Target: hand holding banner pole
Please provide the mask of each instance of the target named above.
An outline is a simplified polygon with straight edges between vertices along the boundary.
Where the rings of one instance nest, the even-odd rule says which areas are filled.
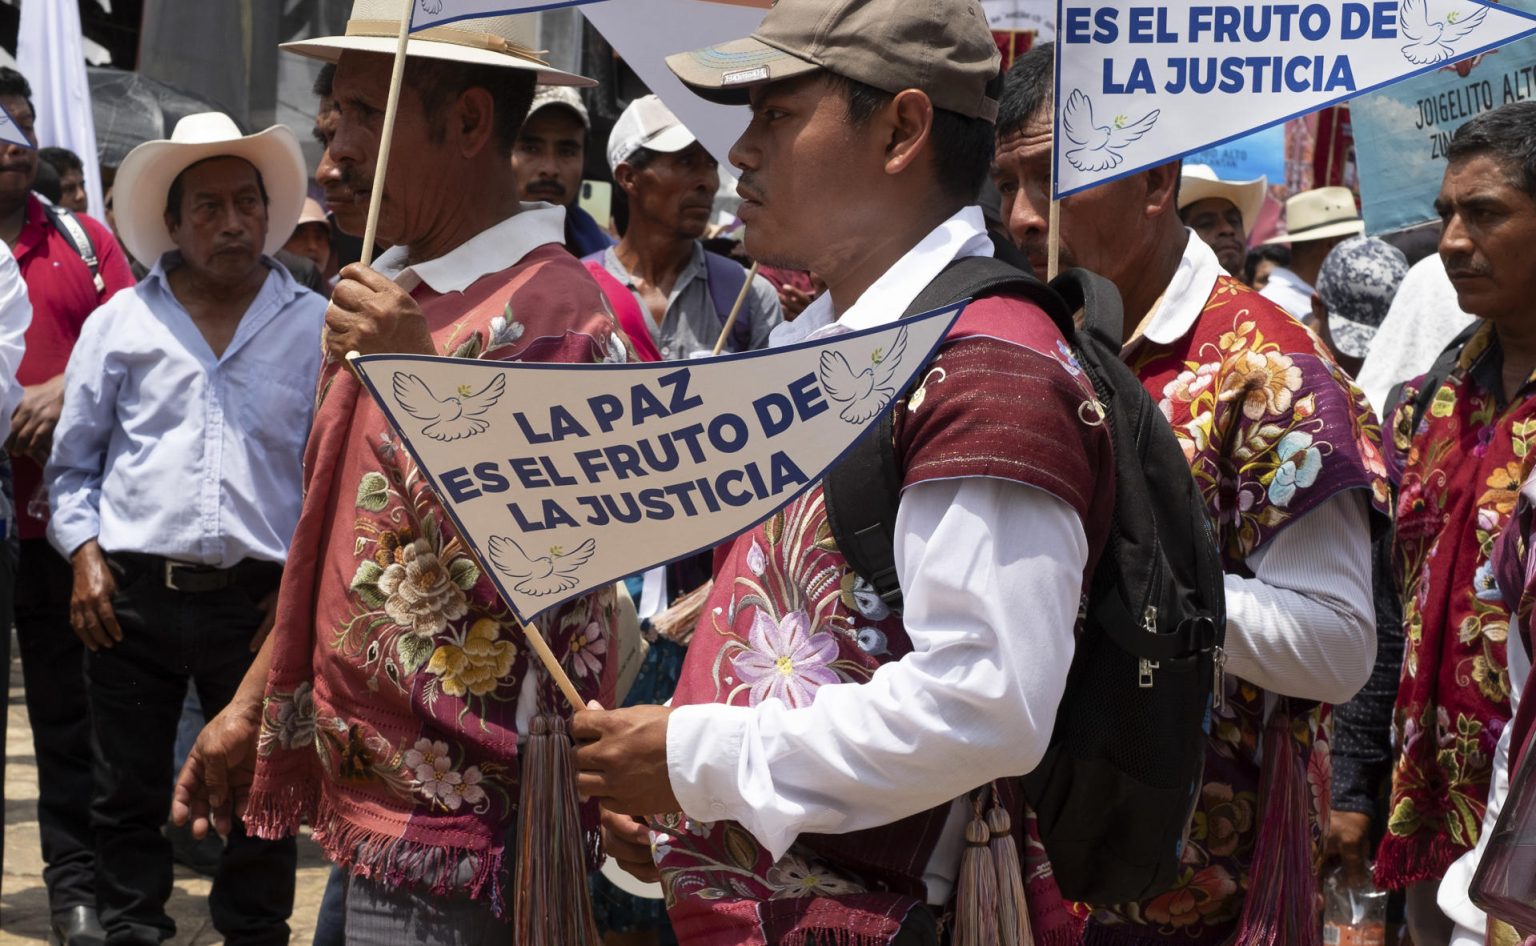
[[[748,293],[759,270],[759,264],[755,261],[748,271],[746,279],[737,297],[727,320],[713,350],[712,354],[716,356],[721,354],[733,330]]]

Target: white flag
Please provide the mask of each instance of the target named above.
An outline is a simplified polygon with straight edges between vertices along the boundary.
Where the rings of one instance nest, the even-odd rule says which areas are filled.
[[[9,111],[0,106],[0,143],[19,145],[28,148],[36,147],[20,130]]]
[[[530,13],[602,1],[598,0],[411,0],[415,5],[412,15],[411,30],[416,31],[469,19],[512,14]]]
[[[35,114],[35,131],[40,145],[66,147],[78,155],[83,163],[89,213],[102,218],[104,206],[91,96],[88,85],[78,4],[73,2],[30,2],[22,4],[17,51],[18,68],[30,83]],[[0,128],[0,138],[13,143],[27,143],[8,114]]]
[[[1536,16],[1479,0],[1320,0],[1298,3],[1221,3],[1217,0],[1059,0],[1054,191],[1058,198],[1236,138],[1409,77],[1433,70],[1536,32]]]
[[[507,604],[526,622],[564,601],[630,575],[710,548],[756,524],[815,484],[862,433],[889,411],[941,343],[964,306],[954,306],[878,328],[783,348],[704,360],[630,365],[573,366],[389,355],[354,357],[353,364]]]

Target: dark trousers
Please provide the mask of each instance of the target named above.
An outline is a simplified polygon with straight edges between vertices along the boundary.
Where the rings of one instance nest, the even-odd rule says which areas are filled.
[[[109,555],[119,590],[112,603],[125,638],[113,648],[87,655],[87,669],[97,760],[92,815],[96,836],[98,904],[110,946],[157,944],[175,934],[175,924],[163,909],[172,889],[173,872],[170,845],[160,831],[167,818],[173,782],[169,766],[189,678],[210,717],[228,704],[253,658],[248,646],[263,617],[257,604],[277,580],[201,593],[187,593],[166,588],[162,571]],[[229,946],[262,946],[287,943],[295,888],[296,848],[292,838],[272,843],[250,837],[237,825],[225,848],[208,900],[213,923]]]
[[[89,711],[84,676],[84,647],[71,628],[68,615],[72,581],[71,565],[42,538],[22,540],[16,577],[15,622],[28,712],[32,729],[38,781],[37,817],[50,909],[54,914],[78,906],[95,906],[95,841],[89,818],[92,789],[92,758]]]
[[[12,615],[15,565],[10,544],[0,537],[0,675],[4,676],[0,684],[0,695],[5,696],[0,702],[0,711],[6,714],[0,717],[0,811],[5,811],[5,755],[4,748],[10,697],[11,646],[10,619]],[[0,821],[0,878],[4,877],[4,824]]]

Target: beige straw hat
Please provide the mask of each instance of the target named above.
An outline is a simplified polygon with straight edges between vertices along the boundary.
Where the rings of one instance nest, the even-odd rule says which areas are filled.
[[[538,83],[547,85],[594,86],[596,81],[551,67],[540,58],[537,16],[530,14],[476,18],[414,32],[408,43],[406,55],[472,64],[496,66],[534,72]],[[416,0],[355,0],[343,35],[313,38],[281,44],[283,49],[300,55],[333,63],[348,50],[394,55],[398,47],[399,27],[405,4]]]

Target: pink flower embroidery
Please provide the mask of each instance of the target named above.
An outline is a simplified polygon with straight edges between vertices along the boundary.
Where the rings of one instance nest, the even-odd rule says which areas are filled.
[[[750,686],[750,705],[756,705],[770,698],[777,698],[792,708],[810,705],[819,686],[838,683],[839,678],[829,665],[838,657],[838,646],[833,634],[826,632],[811,633],[807,613],[799,609],[786,615],[781,624],[759,607],[755,612],[746,650],[735,657],[734,664],[742,682]]]
[[[597,622],[593,622],[571,639],[568,661],[578,676],[585,677],[589,675],[596,676],[601,674],[604,656],[607,650],[608,641],[602,636],[602,630]]]

